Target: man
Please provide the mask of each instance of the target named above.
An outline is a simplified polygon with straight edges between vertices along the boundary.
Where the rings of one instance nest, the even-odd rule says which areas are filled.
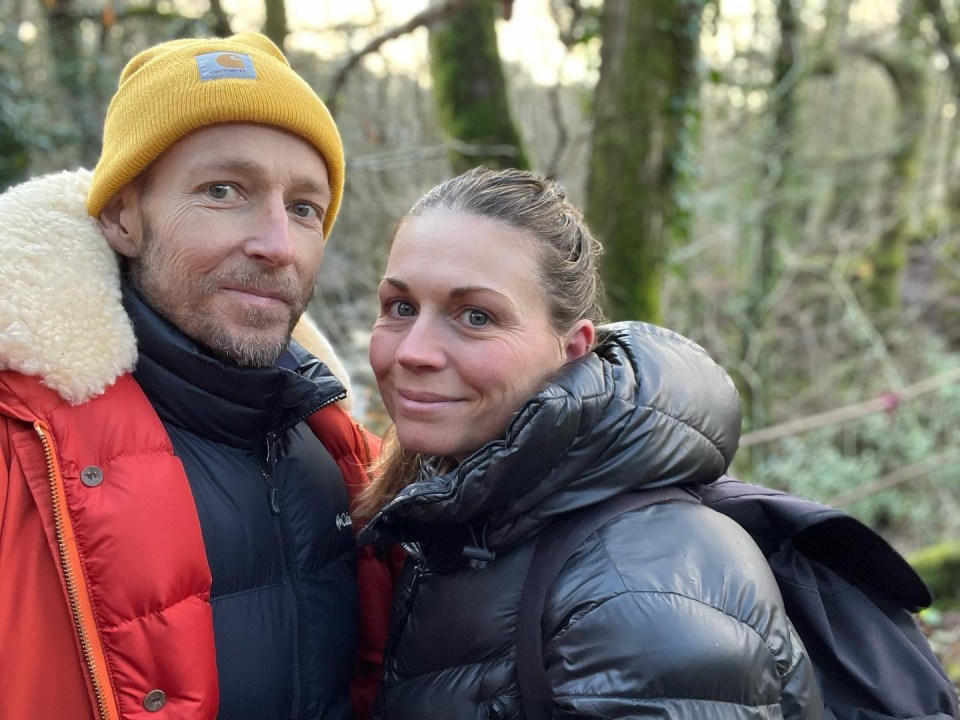
[[[124,70],[105,120],[102,155],[94,172],[63,173],[28,182],[0,197],[0,599],[0,717],[78,720],[88,718],[349,718],[366,716],[375,688],[390,599],[390,574],[384,563],[355,549],[349,510],[378,444],[341,409],[345,386],[323,364],[290,337],[309,300],[326,240],[335,220],[343,192],[344,160],[338,130],[324,105],[267,38],[247,32],[227,39],[173,41],[136,55]]]

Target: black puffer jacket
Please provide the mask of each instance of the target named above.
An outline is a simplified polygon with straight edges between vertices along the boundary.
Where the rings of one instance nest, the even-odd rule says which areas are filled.
[[[732,457],[739,438],[739,403],[730,379],[697,345],[670,331],[636,322],[606,327],[599,350],[568,366],[517,414],[503,439],[485,446],[448,474],[425,474],[383,509],[362,534],[361,541],[405,541],[412,553],[396,598],[394,625],[377,713],[381,720],[443,718],[522,718],[514,661],[517,607],[537,534],[552,517],[640,487],[706,482],[720,476]],[[553,693],[555,718],[820,718],[822,707],[810,662],[784,611],[777,586],[759,549],[737,524],[700,504],[667,503],[636,510],[610,521],[578,548],[549,592],[543,616],[546,672]],[[461,553],[468,544],[493,550],[495,558],[481,570],[471,568]]]
[[[150,308],[132,288],[123,286],[124,304],[138,336],[139,360],[134,376],[158,415],[185,470],[197,511],[212,579],[210,592],[219,689],[218,719],[225,720],[315,719],[346,720],[353,717],[349,694],[359,623],[354,533],[340,518],[347,517],[348,499],[344,479],[330,453],[304,422],[309,414],[343,396],[344,388],[321,363],[293,343],[282,357],[287,367],[239,368],[219,361]]]

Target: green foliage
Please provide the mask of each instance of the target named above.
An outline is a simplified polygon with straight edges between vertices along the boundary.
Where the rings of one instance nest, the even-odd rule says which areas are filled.
[[[23,180],[27,177],[29,159],[28,148],[28,139],[23,129],[26,124],[18,111],[23,93],[22,85],[16,73],[12,72],[12,59],[22,52],[19,40],[4,28],[0,28],[0,85],[0,191]]]
[[[568,28],[562,32],[564,40],[569,47],[584,46],[601,37],[602,29],[602,4],[590,5],[585,6],[577,4]]]
[[[935,605],[924,610],[919,613],[919,621],[932,649],[937,656],[948,676],[955,686],[960,690],[960,610],[942,610]]]
[[[838,427],[832,426],[788,438],[767,448],[768,454],[758,465],[752,481],[775,487],[841,507],[887,536],[909,545],[934,542],[960,532],[960,449],[960,422],[960,384],[956,382],[887,412],[870,415]],[[957,357],[939,356],[946,359],[941,363],[932,363],[926,371],[932,375],[960,366]]]
[[[936,605],[940,608],[960,608],[960,541],[953,540],[925,547],[909,555],[908,560],[933,593]]]

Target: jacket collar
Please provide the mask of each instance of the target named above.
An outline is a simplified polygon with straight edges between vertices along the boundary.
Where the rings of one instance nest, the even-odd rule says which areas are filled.
[[[86,170],[45,176],[17,186],[0,196],[0,319],[0,368],[40,377],[45,384],[71,403],[79,403],[103,392],[120,375],[132,369],[136,358],[136,345],[132,327],[122,308],[117,260],[93,220],[86,214],[85,199],[91,175]]]
[[[243,368],[221,360],[187,336],[149,307],[131,286],[124,284],[123,301],[136,332],[140,353],[134,376],[163,421],[211,439],[238,447],[252,447],[270,433],[278,433],[292,426],[312,412],[343,397],[346,392],[338,380],[299,346],[293,344],[272,368]]]
[[[489,547],[503,547],[535,533],[545,523],[557,515],[642,487],[711,482],[726,470],[739,442],[740,416],[739,398],[730,378],[698,345],[674,332],[644,323],[618,323],[601,329],[597,350],[568,365],[516,414],[503,438],[485,445],[448,474],[435,474],[426,468],[419,481],[406,488],[369,523],[360,540],[366,542],[416,536],[437,525],[474,524],[482,527]]]

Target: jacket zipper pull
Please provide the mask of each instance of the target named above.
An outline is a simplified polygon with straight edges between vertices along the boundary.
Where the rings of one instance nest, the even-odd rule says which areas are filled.
[[[269,504],[271,512],[274,516],[279,516],[281,512],[279,497],[279,489],[271,485],[269,493]]]
[[[267,467],[271,474],[279,458],[280,442],[278,437],[274,433],[269,433],[266,437],[266,452],[265,457]],[[268,497],[268,501],[271,513],[277,517],[281,513],[279,488],[274,485],[269,474],[265,474],[269,488]]]
[[[279,438],[272,433],[271,433],[266,436],[266,461],[269,467],[273,467],[276,463],[279,457],[280,443]]]

